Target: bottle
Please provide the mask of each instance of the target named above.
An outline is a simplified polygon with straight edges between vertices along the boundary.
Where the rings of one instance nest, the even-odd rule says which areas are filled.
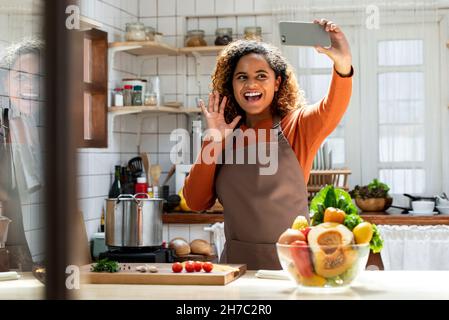
[[[114,96],[114,105],[118,107],[123,107],[124,105],[124,99],[122,91],[122,88],[117,88],[113,91],[115,91]]]
[[[110,189],[108,197],[111,198],[117,198],[121,193],[121,189],[120,176],[121,166],[115,166],[115,178],[113,183]]]
[[[101,217],[100,228],[100,232],[104,232],[105,221],[104,210],[104,206],[102,209]]]
[[[159,187],[157,186],[153,186],[153,194],[154,198],[159,198]]]
[[[148,186],[145,177],[139,177],[138,179],[137,177],[137,182],[135,185],[135,194],[142,193],[147,193],[148,191]],[[141,195],[139,195],[135,197],[138,198],[145,198],[145,196]]]
[[[135,106],[142,106],[142,86],[137,85],[133,87],[134,90],[132,94],[132,105]]]
[[[150,198],[154,198],[153,188],[152,187],[148,187],[147,191],[148,195]]]
[[[125,85],[124,87],[123,94],[124,106],[132,106],[132,96],[133,86],[131,85]]]

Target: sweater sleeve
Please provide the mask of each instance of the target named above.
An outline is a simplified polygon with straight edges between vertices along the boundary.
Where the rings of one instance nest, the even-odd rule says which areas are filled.
[[[352,81],[353,69],[348,77],[339,76],[334,67],[330,84],[327,95],[322,100],[315,104],[298,109],[288,114],[282,121],[282,127],[284,132],[294,151],[303,170],[306,184],[308,182],[310,171],[316,154],[323,141],[327,138],[338,125],[347,109],[352,92]]]
[[[195,211],[199,211],[206,210],[213,206],[217,197],[215,190],[215,175],[217,166],[215,161],[211,163],[208,163],[212,161],[203,161],[207,152],[210,148],[206,148],[211,142],[204,142],[202,146],[200,154],[185,180],[183,191],[183,195],[189,208]],[[213,149],[209,154],[213,157],[215,156]]]

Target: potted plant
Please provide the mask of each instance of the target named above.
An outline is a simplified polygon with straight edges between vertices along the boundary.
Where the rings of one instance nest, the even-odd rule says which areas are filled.
[[[362,211],[369,212],[382,212],[388,209],[391,205],[393,200],[388,193],[390,189],[388,185],[379,181],[378,179],[375,179],[366,186],[360,186],[356,185],[354,189],[350,193],[351,197],[355,200],[356,204]]]

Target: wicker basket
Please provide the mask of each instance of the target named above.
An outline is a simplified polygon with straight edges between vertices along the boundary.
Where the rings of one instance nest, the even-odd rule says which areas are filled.
[[[327,185],[332,185],[336,187],[344,189],[345,191],[349,191],[348,178],[352,171],[348,169],[332,169],[330,170],[313,170],[310,172],[310,176],[307,188],[308,188],[309,200],[311,200],[321,189]]]

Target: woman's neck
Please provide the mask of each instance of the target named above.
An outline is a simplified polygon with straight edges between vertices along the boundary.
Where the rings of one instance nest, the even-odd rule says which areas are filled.
[[[247,113],[246,116],[246,125],[248,128],[252,128],[253,127],[259,122],[263,120],[268,119],[272,117],[270,109],[268,108],[267,110],[259,114],[256,114],[252,115]]]

